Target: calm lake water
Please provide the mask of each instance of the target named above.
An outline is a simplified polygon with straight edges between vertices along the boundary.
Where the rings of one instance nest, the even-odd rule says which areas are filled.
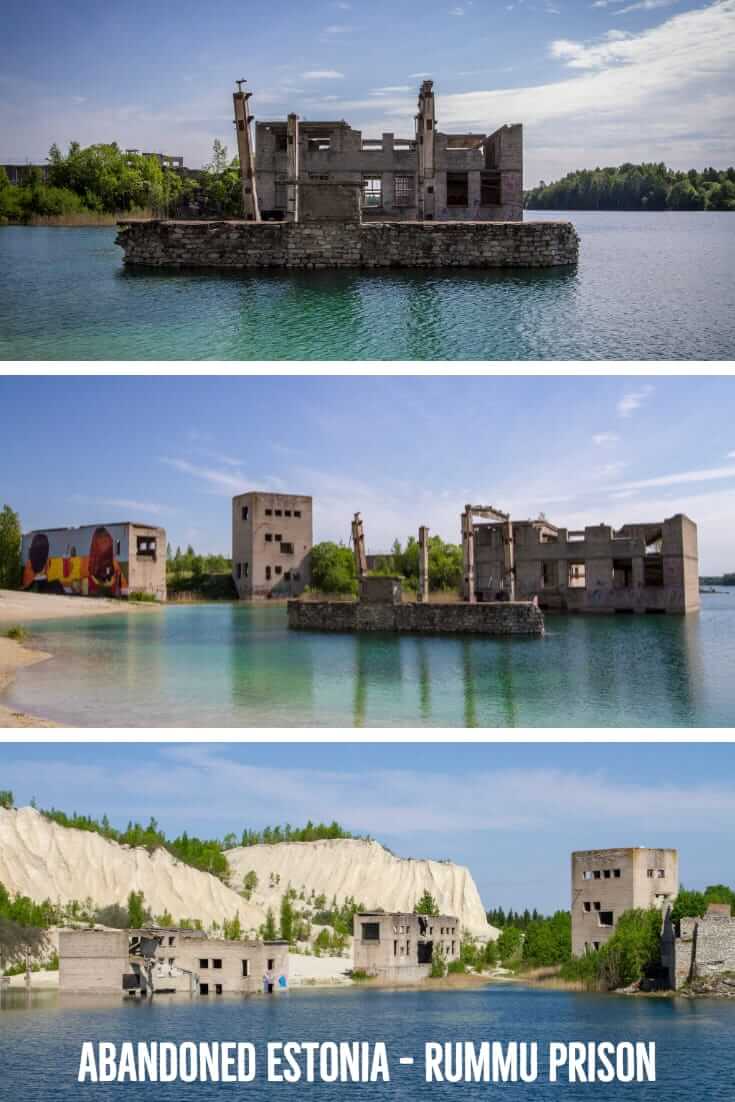
[[[472,990],[450,991],[332,991],[294,992],[276,998],[173,1000],[158,996],[152,1004],[111,1000],[105,1006],[90,998],[61,1006],[55,994],[28,1004],[24,991],[2,996],[0,1007],[0,1096],[4,1099],[28,1098],[38,1102],[76,1102],[80,1097],[102,1102],[120,1098],[140,1102],[188,1098],[196,1102],[223,1097],[264,1099],[311,1098],[324,1102],[359,1099],[433,1100],[503,1098],[558,1102],[590,1097],[602,1102],[630,1099],[652,1102],[732,1101],[735,1052],[735,1004],[716,1000],[638,999],[497,986]],[[76,1079],[82,1042],[87,1041],[252,1041],[260,1052],[270,1040],[386,1041],[393,1080],[388,1084],[317,1084],[305,1087],[255,1082],[246,1086],[209,1084],[114,1084],[78,1086]],[[540,1061],[539,1081],[534,1084],[427,1084],[423,1082],[423,1045],[429,1041],[538,1041],[540,1058],[550,1041],[655,1041],[657,1082],[644,1084],[548,1084],[548,1063]],[[400,1067],[399,1056],[415,1056],[414,1067]]]
[[[358,271],[242,274],[125,272],[114,229],[0,228],[0,357],[7,359],[220,359],[225,360],[332,359],[730,359],[735,348],[735,217],[725,212],[608,213],[604,212],[529,212],[529,218],[572,219],[581,235],[580,264],[575,268],[538,271]]]
[[[140,726],[688,726],[723,726],[735,723],[735,594],[703,595],[701,613],[690,616],[548,616],[544,639],[321,634],[289,631],[283,606],[215,605],[172,606],[164,609],[32,625],[31,645],[55,654],[52,660],[22,671],[3,703],[75,725]]]

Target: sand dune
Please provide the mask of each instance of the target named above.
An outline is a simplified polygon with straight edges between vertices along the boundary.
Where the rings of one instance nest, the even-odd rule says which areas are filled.
[[[434,896],[442,912],[457,916],[465,930],[477,937],[494,938],[499,933],[487,923],[485,910],[475,883],[468,869],[454,863],[396,857],[375,841],[346,839],[301,843],[281,843],[277,845],[259,845],[228,850],[227,857],[233,872],[231,884],[240,888],[244,874],[253,869],[258,877],[258,886],[251,899],[262,907],[277,906],[288,883],[299,893],[303,890],[308,899],[313,889],[317,895],[324,894],[330,904],[335,894],[339,903],[351,896],[369,908],[410,911],[426,889]],[[271,886],[274,875],[280,876],[280,882]]]

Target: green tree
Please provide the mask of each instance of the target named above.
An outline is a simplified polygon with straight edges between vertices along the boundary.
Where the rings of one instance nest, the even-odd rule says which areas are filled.
[[[516,926],[507,925],[502,930],[497,942],[497,949],[498,955],[503,964],[509,963],[519,955],[523,938],[523,932]]]
[[[290,943],[293,941],[294,929],[294,910],[288,892],[282,896],[280,910],[280,937]]]
[[[242,893],[247,900],[251,898],[253,891],[257,888],[258,882],[258,878],[256,873],[254,870],[250,870],[243,876],[243,886]]]
[[[223,927],[224,939],[235,941],[242,939],[242,930],[239,913],[236,913],[232,920],[223,919]]]
[[[19,515],[6,503],[0,513],[0,588],[11,589],[19,588],[21,579],[21,544],[22,536]]]
[[[278,936],[273,911],[269,906],[266,912],[265,922],[260,926],[260,935],[263,940],[276,940]]]
[[[535,965],[555,965],[564,963],[571,958],[571,917],[568,911],[559,911],[547,918],[538,918],[529,922],[525,932],[522,951],[523,962]]]
[[[414,913],[424,915],[435,916],[439,915],[439,907],[434,897],[426,889],[423,894],[416,904],[414,909]]]
[[[140,892],[130,891],[127,902],[128,918],[128,924],[130,928],[137,929],[145,926],[148,920],[148,914],[144,905],[144,895],[142,891]]]
[[[0,790],[0,807],[7,809],[14,809],[14,801],[13,792],[10,790]]]
[[[355,594],[357,590],[353,552],[346,546],[327,541],[313,546],[311,554],[311,574],[313,587],[325,593],[346,594]]]

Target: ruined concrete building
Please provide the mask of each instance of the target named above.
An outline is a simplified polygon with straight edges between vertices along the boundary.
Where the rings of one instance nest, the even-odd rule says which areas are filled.
[[[434,916],[405,913],[363,912],[356,914],[354,923],[353,966],[355,970],[383,979],[417,982],[430,976],[433,959],[440,956],[446,964],[460,957],[460,921],[454,916],[440,915]]]
[[[662,521],[624,525],[618,529],[602,524],[575,531],[558,527],[544,519],[516,521],[490,508],[467,506],[461,518],[465,566],[464,596],[467,601],[526,600],[537,597],[541,609],[569,612],[631,612],[687,613],[699,610],[697,525],[681,513]]]
[[[662,962],[668,973],[670,988],[677,990],[686,984],[699,980],[715,979],[722,976],[735,973],[735,920],[732,916],[730,904],[711,903],[703,917],[682,917],[677,925],[671,921],[670,913],[666,916],[662,936]]]
[[[401,138],[387,131],[378,139],[366,138],[345,121],[306,121],[291,113],[286,120],[257,122],[255,139],[256,159],[255,182],[261,217],[265,219],[298,221],[299,193],[311,183],[351,185],[361,193],[362,221],[522,221],[523,136],[521,124],[506,125],[490,134],[477,133],[449,134],[437,129],[436,103],[432,80],[424,80],[419,93],[414,136]],[[238,102],[236,93],[235,109],[245,121],[247,100]],[[238,139],[243,146],[247,128],[238,124]],[[249,149],[240,148],[241,160],[249,155]],[[333,204],[335,188],[326,190]],[[251,203],[244,195],[245,210]],[[349,192],[344,199],[350,204]]]
[[[152,927],[138,930],[84,929],[62,929],[59,934],[59,985],[62,992],[80,994],[124,994],[149,996],[155,993],[177,993],[205,995],[278,993],[287,989],[289,972],[288,943],[283,941],[233,941],[209,938],[200,930]]]
[[[633,908],[648,909],[654,907],[662,911],[662,916],[679,891],[678,854],[675,849],[655,849],[634,847],[573,852],[571,856],[571,892],[572,956],[581,956],[586,952],[598,949],[611,938],[622,913]]]
[[[239,597],[243,599],[297,596],[311,583],[311,553],[313,541],[312,518],[312,497],[303,495],[268,493],[251,491],[232,498],[232,575]]]

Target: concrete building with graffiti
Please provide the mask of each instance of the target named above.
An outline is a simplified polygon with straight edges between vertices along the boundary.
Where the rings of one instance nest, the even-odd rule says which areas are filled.
[[[27,591],[73,595],[126,598],[133,594],[147,594],[159,601],[166,601],[166,533],[164,529],[131,522],[39,529],[24,534],[22,541],[22,588]]]

